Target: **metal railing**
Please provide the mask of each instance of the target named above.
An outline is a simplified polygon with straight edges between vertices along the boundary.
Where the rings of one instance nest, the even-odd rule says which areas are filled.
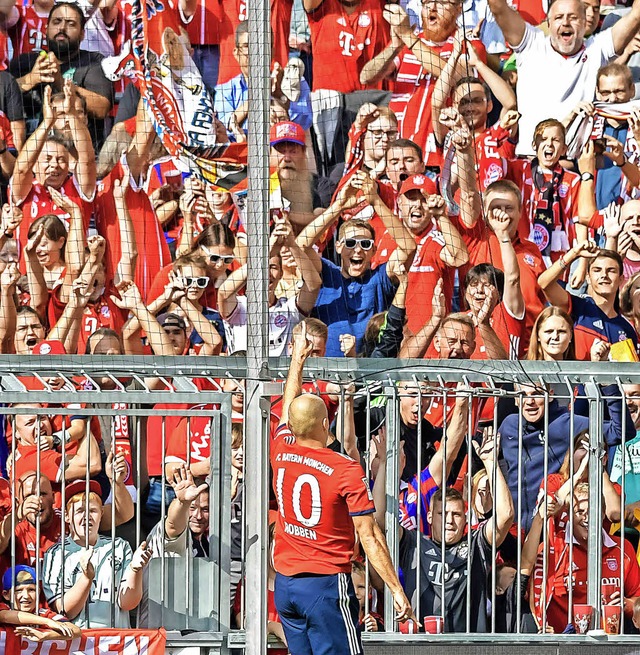
[[[220,379],[246,379],[246,362],[240,358],[158,358],[80,357],[29,358],[0,357],[0,381],[4,415],[51,415],[53,405],[74,404],[55,408],[56,416],[101,417],[107,424],[116,416],[126,416],[133,426],[132,458],[135,474],[135,517],[131,531],[134,548],[142,541],[145,530],[142,491],[145,484],[145,425],[150,416],[160,421],[160,432],[153,435],[166,455],[169,436],[166,422],[175,417],[210,418],[213,447],[210,454],[209,555],[205,558],[169,558],[164,551],[150,565],[148,578],[149,626],[162,625],[168,629],[200,631],[188,641],[202,646],[222,643],[250,651],[250,643],[260,642],[266,647],[266,617],[268,466],[272,398],[281,392],[288,364],[287,360],[268,360],[245,398],[245,423],[260,428],[245,433],[245,480],[251,486],[244,503],[242,579],[245,592],[241,612],[246,618],[245,631],[230,631],[230,509],[231,397],[220,390]],[[346,400],[352,395],[361,406],[358,433],[365,471],[369,476],[377,435],[371,412],[373,405],[384,407],[387,438],[384,458],[387,474],[385,490],[387,538],[394,561],[398,563],[401,540],[398,521],[400,478],[398,445],[404,419],[401,404],[409,397],[419,406],[437,399],[442,406],[442,426],[445,433],[451,422],[455,396],[473,396],[465,412],[464,449],[471,454],[483,424],[499,431],[503,422],[502,404],[522,402],[529,388],[535,386],[548,416],[550,405],[559,400],[568,405],[568,426],[569,480],[576,474],[575,454],[576,418],[581,413],[589,420],[588,447],[592,464],[588,468],[589,496],[587,602],[593,609],[592,627],[600,626],[603,533],[601,528],[603,468],[600,464],[607,403],[623,402],[623,384],[640,382],[640,372],[634,364],[547,363],[539,362],[382,361],[310,359],[304,373],[309,380],[328,380],[337,384],[343,432],[337,438],[344,439]],[[524,631],[521,620],[527,613],[527,600],[517,593],[514,598],[513,633],[497,634],[498,573],[495,566],[499,545],[490,544],[486,600],[491,609],[484,634],[474,634],[475,610],[469,602],[464,612],[464,629],[439,635],[401,634],[394,620],[390,595],[377,596],[386,631],[364,635],[367,643],[407,645],[429,640],[458,642],[470,639],[507,643],[602,639],[596,634],[581,636],[534,635]],[[523,479],[527,471],[525,417],[517,418],[515,523],[520,526],[532,519],[525,514]],[[545,494],[560,455],[543,449],[541,488]],[[427,438],[422,421],[415,428],[416,445],[415,472],[421,472],[428,463],[422,453]],[[620,413],[621,467],[625,471],[629,435],[634,431],[625,412]],[[521,539],[515,539],[515,583],[518,589],[523,578]],[[159,483],[162,490],[160,516],[166,516],[168,482],[162,465]],[[429,523],[422,503],[418,501],[413,519],[417,528]],[[447,440],[442,442],[442,479],[447,479],[449,462]],[[622,528],[619,549],[624,580],[627,536]],[[543,554],[553,536],[546,522],[540,539]],[[575,499],[569,495],[566,525],[571,534]],[[546,579],[551,565],[548,554],[539,559],[539,570]],[[66,388],[56,391],[47,381],[54,376],[64,379]],[[470,563],[466,564],[466,598],[472,598]],[[474,507],[471,484],[462,491],[467,506]],[[42,391],[29,390],[24,378],[38,379]],[[549,420],[541,422],[542,441],[549,443]],[[446,622],[449,611],[446,600],[435,612]],[[478,400],[495,405],[478,418]],[[630,638],[622,625],[621,634],[607,639],[621,643]],[[447,570],[447,546],[440,552],[442,571]],[[487,522],[495,535],[498,518],[494,512]],[[376,600],[366,595],[365,611],[374,610]],[[116,538],[115,509],[112,505],[111,539]],[[578,403],[574,402],[574,386],[584,384]],[[12,506],[15,511],[19,493],[13,481]],[[35,402],[48,407],[15,407],[10,405]],[[496,489],[498,470],[493,467],[491,488]],[[600,385],[616,385],[605,397]],[[424,591],[417,576],[415,599]],[[463,536],[470,551],[473,531]],[[413,389],[410,393],[396,382],[407,381]],[[572,543],[568,549],[569,567],[574,559]],[[542,625],[548,625],[546,610],[541,611]],[[472,462],[466,479],[479,468]],[[620,486],[624,498],[626,481],[623,474]],[[374,579],[367,567],[366,584]],[[206,406],[187,410],[182,405]],[[15,544],[9,549],[15,560]],[[252,561],[252,549],[260,549]],[[449,502],[445,497],[443,517]],[[568,607],[572,606],[570,585]],[[567,625],[574,621],[567,613]],[[355,383],[355,392],[346,388]]]

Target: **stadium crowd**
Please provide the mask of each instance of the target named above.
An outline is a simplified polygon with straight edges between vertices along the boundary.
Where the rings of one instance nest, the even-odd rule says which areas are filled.
[[[272,51],[270,152],[269,355],[284,356],[301,330],[310,345],[304,357],[638,361],[640,325],[640,55],[640,3],[600,6],[599,0],[477,0],[410,0],[386,5],[376,0],[271,0]],[[0,353],[24,355],[240,355],[247,345],[247,234],[252,228],[241,190],[211,185],[166,151],[134,78],[118,74],[131,51],[133,4],[125,0],[62,2],[0,2]],[[516,401],[469,402],[468,389],[453,387],[438,397],[425,382],[399,382],[400,578],[417,617],[444,615],[444,632],[466,631],[477,631],[526,632],[575,630],[574,606],[586,604],[589,466],[599,467],[603,481],[603,604],[620,607],[626,631],[640,629],[640,569],[636,552],[640,519],[640,385],[625,385],[626,404],[616,387],[602,386],[606,415],[600,459],[589,445],[589,415],[579,389],[571,404],[551,387],[520,385]],[[35,397],[2,426],[0,497],[1,624],[14,625],[28,639],[72,638],[82,627],[148,625],[148,564],[154,557],[209,556],[209,464],[213,435],[210,418],[189,414],[197,405],[182,405],[183,417],[157,414],[136,425],[126,416],[61,415],[42,393],[66,388],[69,379],[24,376],[19,380]],[[219,142],[243,143],[247,137],[250,32],[246,3],[232,0],[169,0],[182,28],[164,47],[167,55],[189,51],[212,98]],[[323,397],[333,429],[327,446],[357,460],[369,474],[377,524],[385,526],[387,465],[384,400],[363,404],[353,388],[319,380],[304,389]],[[233,404],[231,563],[233,620],[242,628],[243,380],[228,378],[199,387],[231,394]],[[363,630],[383,630],[382,585],[355,550],[352,576]],[[130,544],[136,490],[141,494],[143,542]],[[115,378],[82,381],[84,390],[115,389]],[[274,398],[271,421],[274,440],[282,414],[282,401]],[[268,630],[285,639],[272,601]],[[302,519],[294,538],[316,538]],[[148,390],[166,388],[166,380],[145,379]],[[499,416],[497,435],[487,428]]]

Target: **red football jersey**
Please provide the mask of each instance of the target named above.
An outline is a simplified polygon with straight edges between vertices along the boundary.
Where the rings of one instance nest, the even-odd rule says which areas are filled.
[[[383,50],[389,39],[389,26],[382,16],[382,4],[377,0],[361,0],[356,10],[349,14],[345,11],[345,6],[338,0],[324,0],[316,10],[308,14],[313,54],[313,90],[330,89],[345,93],[368,88],[381,88],[381,83],[366,85],[360,84],[360,73],[365,64]]]
[[[193,16],[187,21],[181,11],[179,11],[181,22],[186,28],[189,39],[192,46],[208,45],[217,45],[220,41],[220,31],[219,27],[223,19],[223,12],[221,0],[197,0],[196,10]]]
[[[184,416],[178,423],[167,440],[166,462],[172,462],[193,463],[209,461],[211,450],[211,429],[212,417],[202,416]],[[208,410],[215,408],[211,405],[194,405],[192,409]]]
[[[28,240],[27,236],[29,228],[36,219],[47,214],[54,214],[59,217],[68,231],[70,215],[57,207],[46,188],[34,179],[33,185],[27,196],[18,206],[23,210],[23,221],[16,231],[16,237],[21,252]],[[80,207],[82,215],[83,227],[85,235],[89,227],[93,208],[93,197],[85,198],[80,190],[74,175],[70,175],[59,190],[62,195],[68,197]],[[24,258],[21,257],[20,267],[22,272],[25,272]]]
[[[57,542],[61,533],[61,515],[59,510],[55,510],[54,516],[52,521],[46,528],[40,525],[40,537],[39,552],[37,552],[36,543],[36,527],[26,520],[19,521],[16,526],[15,532],[16,542],[16,562],[19,564],[24,564],[35,567],[37,554],[41,562],[45,551]]]
[[[374,506],[368,480],[359,463],[346,456],[325,448],[309,448],[297,444],[287,426],[281,425],[271,446],[271,463],[273,470],[274,488],[278,504],[278,511],[275,534],[274,563],[276,571],[287,576],[306,573],[326,575],[350,572],[355,543],[355,532],[352,517],[374,513]]]
[[[172,260],[161,226],[151,205],[146,190],[138,188],[132,179],[126,193],[126,201],[133,223],[138,254],[136,268],[135,281],[144,299],[145,298],[157,273]],[[113,183],[116,178],[122,180],[129,173],[121,160],[105,178],[98,183],[98,194],[95,205],[96,226],[99,232],[107,241],[106,261],[107,279],[114,279],[121,254],[121,246],[120,231],[113,193]]]
[[[436,79],[424,70],[416,57],[409,48],[404,48],[396,60],[396,76],[394,84],[394,93],[388,106],[395,113],[399,121],[399,132],[401,137],[412,140],[422,148],[427,166],[442,166],[442,150],[436,146],[431,117],[431,99],[435,85]],[[454,43],[453,35],[441,45],[426,40],[421,32],[419,36],[425,45],[445,60],[449,59]],[[481,59],[486,62],[486,49],[480,40],[474,38],[471,43]]]
[[[16,23],[8,29],[8,35],[11,40],[14,52],[14,57],[36,51],[40,51],[47,46],[46,37],[46,27],[48,19],[48,11],[41,14],[37,12],[32,3],[26,3],[28,4],[16,5],[15,9],[18,13],[18,18]]]
[[[106,290],[96,303],[89,303],[83,313],[82,321],[79,335],[78,336],[78,345],[77,354],[84,354],[89,336],[95,332],[98,328],[110,328],[120,333],[125,322],[128,316],[128,311],[119,308],[109,299],[111,294],[116,295],[116,291],[111,283]]]
[[[444,286],[443,290],[447,304],[447,313],[451,311],[451,300],[453,296],[454,270],[443,262],[440,255],[444,247],[444,237],[440,231],[433,229],[417,240],[417,248],[407,276],[408,281],[406,301],[407,327],[414,335],[428,322],[432,314],[432,303],[433,291],[439,279],[443,278]]]
[[[569,547],[564,530],[556,530],[551,522],[548,536],[549,552],[546,586],[547,612],[547,624],[553,627],[556,633],[561,633],[572,618],[569,614],[569,583],[573,588],[573,604],[587,604],[587,586],[588,554],[586,550],[575,543],[573,549],[573,569],[569,571]],[[628,598],[640,595],[640,569],[632,544],[626,539],[624,545],[624,580],[622,581],[620,539],[603,533],[601,584],[614,584],[620,592],[622,587],[624,597]],[[542,586],[545,582],[543,574],[542,544],[531,580],[531,585],[535,600],[536,614],[540,621],[542,617]]]

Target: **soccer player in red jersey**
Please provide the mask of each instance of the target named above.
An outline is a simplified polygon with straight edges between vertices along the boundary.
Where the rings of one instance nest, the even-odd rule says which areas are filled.
[[[399,581],[382,532],[373,519],[374,507],[368,481],[360,465],[350,458],[326,449],[329,426],[325,404],[313,394],[301,394],[303,366],[313,347],[304,329],[294,337],[292,358],[283,401],[283,422],[270,449],[278,511],[275,532],[274,562],[276,571],[275,600],[290,651],[300,655],[324,652],[337,655],[363,653],[356,628],[359,617],[359,606],[351,579],[351,565],[355,544],[354,526],[370,562],[392,591],[398,620],[416,619]]]

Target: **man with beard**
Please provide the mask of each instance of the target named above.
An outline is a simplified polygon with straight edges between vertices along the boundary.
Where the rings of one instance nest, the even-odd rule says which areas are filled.
[[[462,2],[458,0],[443,2],[430,1],[422,2],[422,32],[416,36],[411,28],[408,16],[399,4],[390,4],[385,7],[384,16],[391,26],[391,41],[384,50],[365,65],[360,76],[361,83],[370,83],[392,75],[395,79],[394,91],[388,107],[397,115],[400,137],[415,141],[423,150],[427,167],[441,167],[442,159],[434,137],[430,108],[436,81],[444,66],[444,61],[450,57],[455,45],[456,22],[462,9]],[[473,38],[472,43],[481,60],[487,59],[485,49],[481,41]]]
[[[295,233],[299,234],[302,229],[312,221],[315,209],[328,206],[335,186],[328,179],[315,176],[308,169],[305,134],[301,125],[288,121],[282,121],[272,126],[270,132],[270,167],[272,174],[277,172],[282,198],[288,206],[287,213]]]
[[[75,3],[59,2],[52,9],[49,15],[46,31],[48,53],[36,51],[21,55],[10,63],[10,72],[15,76],[22,91],[26,115],[28,119],[36,119],[42,108],[45,85],[51,85],[55,91],[61,91],[64,79],[71,79],[77,87],[78,94],[86,101],[87,109],[94,141],[102,141],[103,119],[109,114],[113,101],[113,90],[111,82],[104,75],[100,63],[103,57],[98,53],[81,50],[80,44],[84,36],[85,18],[81,9]]]
[[[489,6],[506,39],[517,55],[518,78],[517,85],[518,105],[522,114],[517,155],[533,155],[531,146],[534,129],[539,122],[551,116],[560,119],[567,115],[579,101],[592,101],[596,85],[596,78],[599,68],[615,58],[616,54],[622,52],[640,28],[640,1],[636,0],[630,12],[616,23],[611,29],[603,31],[585,41],[587,26],[587,14],[585,6],[581,0],[557,0],[551,4],[548,13],[549,36],[526,22],[519,13],[510,7],[506,0],[489,0]]]

